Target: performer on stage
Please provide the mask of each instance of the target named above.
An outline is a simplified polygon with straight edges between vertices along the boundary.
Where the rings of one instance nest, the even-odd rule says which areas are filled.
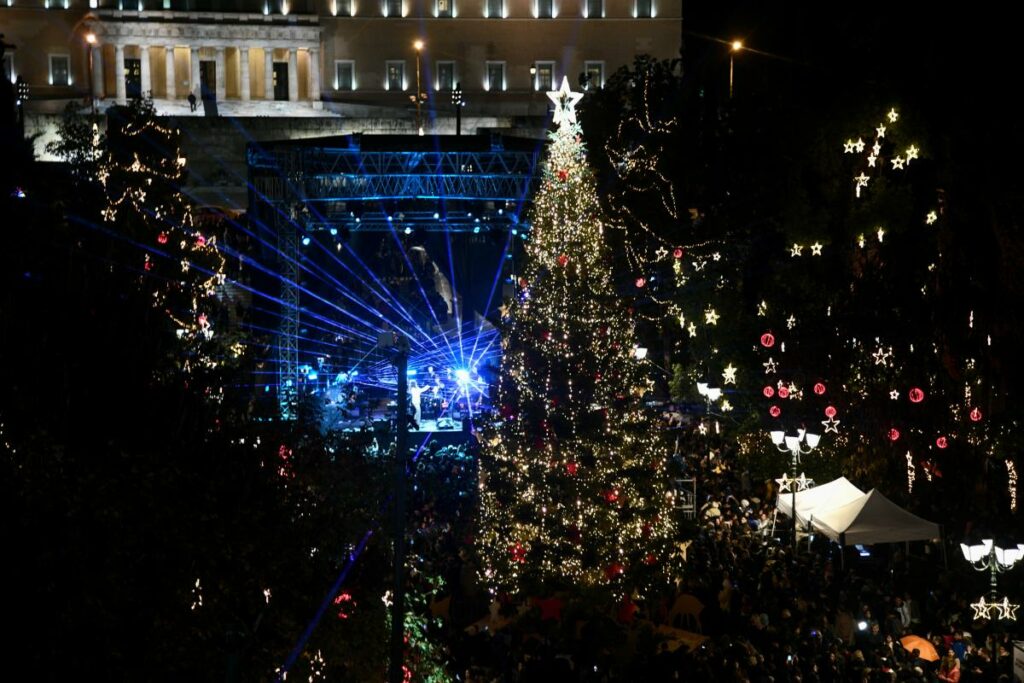
[[[421,407],[421,394],[429,388],[426,386],[420,387],[416,379],[411,379],[409,386],[410,401],[414,411],[414,421],[418,427],[420,425],[422,416]]]

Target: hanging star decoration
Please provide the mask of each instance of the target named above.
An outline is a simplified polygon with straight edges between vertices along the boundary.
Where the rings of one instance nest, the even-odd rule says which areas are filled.
[[[908,164],[912,160],[919,158],[919,150],[916,146],[912,145],[908,147],[905,153]]]
[[[896,123],[898,119],[899,115],[895,108],[893,108],[888,112],[887,117],[890,123]]]
[[[708,309],[705,313],[705,320],[706,324],[713,325],[717,325],[717,322],[720,316],[714,309]]]
[[[894,401],[899,399],[900,392],[894,389],[889,392],[890,399]]]
[[[822,255],[823,244],[816,242],[810,246],[812,256],[818,256]]]
[[[757,312],[758,317],[765,317],[767,312],[767,305],[766,301],[762,300],[758,305]]]
[[[931,225],[937,222],[937,212],[933,210],[928,212],[926,216],[926,220],[925,221],[927,225]]]
[[[499,305],[499,309],[500,319],[504,319],[508,317],[510,311],[510,307],[506,304]]]
[[[553,116],[553,123],[560,127],[565,124],[575,124],[577,121],[575,108],[577,104],[582,98],[584,94],[574,92],[570,89],[567,76],[563,76],[563,80],[559,89],[554,91],[547,92],[547,96],[555,105]]]
[[[660,246],[655,252],[655,256],[656,260],[662,260],[668,256],[668,250],[664,246]]]
[[[700,434],[705,435],[707,434],[708,428],[706,423],[702,421],[702,422],[699,423],[698,428]]]
[[[722,412],[729,412],[733,410],[733,406],[731,404],[728,399],[724,399],[720,404],[720,408]]]
[[[862,172],[858,176],[854,177],[855,183],[856,183],[855,188],[856,197],[860,198],[861,194],[861,189],[866,187],[870,178]]]
[[[802,255],[803,246],[795,242],[790,249],[791,255],[793,257],[798,257]]]
[[[838,434],[838,426],[841,422],[833,417],[821,422],[825,429],[824,430],[825,433],[833,433]]]
[[[973,610],[974,608],[974,620],[984,619],[988,619],[990,609],[995,606],[985,602],[984,595],[977,602],[969,604]]]
[[[686,328],[686,323],[685,314],[680,312],[679,317],[679,323],[681,328],[684,329]]]
[[[712,254],[712,258],[715,262],[720,261],[721,257],[721,256],[720,252],[715,252]]]
[[[792,490],[791,486],[797,480],[791,479],[784,473],[781,478],[776,478],[775,480],[778,485],[779,483],[779,493],[791,492]]]
[[[883,227],[878,227],[876,233],[878,241],[881,242],[883,241],[885,233],[885,231]]]
[[[880,155],[881,147],[880,143],[876,141],[872,147],[872,151],[873,153],[876,157]]]
[[[806,477],[805,473],[801,472],[800,476],[793,480],[797,487],[797,492],[804,491],[814,486],[814,480]]]
[[[878,157],[872,154],[867,157],[868,166],[870,167],[874,167],[876,166],[876,162]]]
[[[865,142],[861,139],[859,137],[855,144],[855,148],[857,153],[862,153],[865,148]]]
[[[879,346],[877,350],[872,355],[876,365],[888,365],[889,360],[893,355],[892,347],[884,348],[886,347]]]
[[[895,156],[891,161],[893,170],[901,170],[904,168],[905,160],[900,156]]]
[[[723,376],[723,384],[731,384],[735,385],[737,379],[736,374],[738,369],[731,364],[727,365],[722,374]]]
[[[695,324],[691,322],[687,328],[688,333],[690,337],[697,337],[697,329]]]
[[[884,138],[886,133],[886,128],[884,124],[876,128],[876,134],[878,138]]]
[[[787,329],[792,329],[795,327],[796,323],[797,322],[795,317],[791,314],[787,320]]]
[[[692,264],[696,272],[702,271],[707,261],[700,260],[702,261],[693,261]]]
[[[777,367],[777,363],[770,357],[767,362],[763,363],[763,365],[765,368],[765,374],[775,374]]]
[[[844,153],[849,154],[855,153],[856,146],[856,142],[849,138],[844,144]]]
[[[1016,620],[1016,613],[1020,606],[1019,604],[1015,604],[1009,603],[1008,598],[1004,597],[1003,601],[994,605],[999,611],[999,619],[1004,620]]]

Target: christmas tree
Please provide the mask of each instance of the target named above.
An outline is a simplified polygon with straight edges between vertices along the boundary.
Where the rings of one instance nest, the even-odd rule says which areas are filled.
[[[638,587],[667,571],[668,551],[673,529],[666,449],[662,448],[652,421],[639,402],[652,385],[634,344],[632,324],[613,287],[603,235],[605,226],[574,111],[581,94],[571,92],[565,79],[560,90],[548,94],[555,103],[553,134],[532,216],[533,229],[515,299],[504,313],[503,358],[499,392],[500,420],[485,431],[481,453],[481,521],[478,541],[486,581],[498,590],[534,593],[565,585],[614,588],[622,582]]]

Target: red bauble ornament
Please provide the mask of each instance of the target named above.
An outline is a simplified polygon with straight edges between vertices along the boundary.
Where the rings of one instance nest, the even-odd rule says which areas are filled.
[[[774,396],[775,392],[774,388],[770,385],[766,385],[763,389],[763,395],[767,398],[771,398]]]
[[[891,441],[896,442],[900,437],[900,431],[895,428],[891,428],[888,432],[888,437]]]
[[[823,395],[826,391],[826,387],[824,383],[819,382],[814,385],[813,390],[816,395]]]
[[[607,503],[613,503],[617,501],[619,496],[619,493],[617,489],[611,489],[604,492],[604,497]]]
[[[765,332],[767,333],[762,334],[760,340],[763,347],[769,348],[773,347],[775,342],[775,338],[773,334],[769,332]]]
[[[558,265],[563,267],[566,266],[569,260],[568,256],[565,254],[560,254],[557,259]]]
[[[769,414],[774,418],[778,418],[781,414],[781,410],[778,406],[774,405],[769,408]]]
[[[825,416],[830,419],[835,417],[837,411],[834,406],[827,406],[824,410]]]
[[[652,553],[648,553],[645,558],[644,562],[648,565],[652,565],[656,564],[657,560],[656,556]]]
[[[680,247],[676,247],[673,251],[673,256],[675,259],[679,259],[683,258],[685,251]]]
[[[618,562],[614,562],[605,568],[605,575],[607,580],[611,581],[624,573],[625,569],[624,565]]]
[[[160,232],[157,237],[157,242],[160,244],[166,244],[169,238],[166,232]]]
[[[557,172],[557,176],[559,180],[563,182],[567,180],[569,174],[566,169],[559,169]]]
[[[936,446],[941,449],[945,449],[948,445],[948,441],[945,436],[941,436],[936,439]]]
[[[923,401],[925,396],[923,390],[917,387],[915,387],[910,389],[908,393],[908,397],[911,402],[915,403],[919,403]]]
[[[576,476],[578,469],[578,465],[574,462],[567,462],[566,465],[566,469],[569,475]]]
[[[785,399],[789,397],[789,390],[786,386],[781,386],[778,390],[778,397],[781,399]]]
[[[635,280],[635,285],[637,288],[641,288],[645,287],[646,283],[646,282],[645,278],[641,277],[640,277]]]
[[[969,416],[972,421],[977,422],[981,421],[983,416],[979,408],[975,407],[970,411]]]
[[[144,269],[147,271],[151,270],[152,266],[152,262],[148,261],[147,260],[144,264]]]
[[[200,234],[201,235],[197,235],[196,240],[197,245],[201,247],[206,245],[206,239],[204,236]]]
[[[509,551],[512,557],[513,561],[522,564],[526,562],[526,549],[520,542],[516,542],[509,547]]]

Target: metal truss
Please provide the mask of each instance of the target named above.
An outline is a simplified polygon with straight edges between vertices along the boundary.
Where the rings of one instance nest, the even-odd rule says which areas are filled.
[[[294,220],[281,215],[281,211],[274,211],[280,267],[280,296],[282,309],[280,319],[277,349],[278,353],[278,397],[281,419],[286,420],[295,420],[298,403],[299,361],[298,339],[300,320],[300,294],[298,285],[299,273],[299,239]]]

